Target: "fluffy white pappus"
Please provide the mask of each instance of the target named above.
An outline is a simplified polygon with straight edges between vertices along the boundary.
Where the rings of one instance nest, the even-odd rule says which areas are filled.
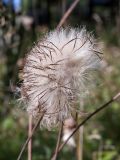
[[[64,143],[67,139],[68,139],[71,134],[72,134],[74,130],[75,129],[71,130],[66,129],[64,132],[62,139]],[[76,145],[74,137],[71,137],[67,143],[68,146],[72,147],[76,147]]]
[[[101,55],[99,49],[95,40],[91,35],[87,33],[85,29],[70,29],[62,29],[59,31],[55,31],[48,33],[43,40],[39,41],[35,45],[27,55],[23,71],[23,83],[21,89],[21,93],[22,97],[21,98],[26,104],[28,113],[36,117],[40,114],[45,111],[44,117],[41,122],[41,126],[50,129],[57,126],[60,122],[65,120],[67,118],[72,116],[72,112],[76,109],[75,103],[79,98],[87,93],[89,88],[93,85],[92,76],[92,71],[94,71],[100,67]]]

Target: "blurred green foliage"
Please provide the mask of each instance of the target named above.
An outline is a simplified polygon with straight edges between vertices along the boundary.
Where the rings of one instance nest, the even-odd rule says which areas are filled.
[[[19,96],[18,88],[21,82],[20,79],[20,64],[22,59],[28,51],[32,46],[35,40],[43,36],[45,32],[49,31],[48,25],[41,25],[35,24],[32,26],[28,26],[27,30],[21,21],[20,22],[21,15],[13,13],[10,8],[5,7],[0,3],[0,68],[0,160],[11,160],[16,159],[20,151],[21,147],[25,140],[27,136],[27,131],[28,119],[23,105],[22,107],[17,100]],[[102,25],[98,23],[90,22],[81,17],[81,21],[78,16],[77,19],[75,15],[80,13],[76,11],[79,11],[80,3],[76,10],[67,22],[69,22],[72,26],[76,26],[82,24],[86,24],[88,30],[92,30],[100,39],[103,43],[104,47],[104,54],[103,63],[104,69],[101,71],[100,76],[101,81],[94,92],[92,92],[90,97],[87,97],[84,109],[85,112],[89,112],[105,102],[115,93],[119,90],[120,82],[120,37],[117,24]],[[85,125],[84,134],[84,160],[120,160],[120,106],[119,101],[112,104],[98,115],[97,115]],[[38,129],[33,139],[33,160],[48,160],[53,152],[56,144],[57,134],[58,131],[41,131]],[[68,159],[71,160],[76,160],[76,153],[75,149],[70,149],[66,145],[64,149],[59,156],[59,159],[64,160]],[[58,22],[58,18],[56,12],[56,6],[59,4],[55,1],[51,6],[50,10],[52,14],[51,17],[51,30]],[[27,13],[29,7],[31,2],[25,1],[23,3],[23,13]],[[40,3],[41,6],[45,6],[46,2],[40,2],[36,1],[33,3]],[[27,159],[27,152],[26,150],[22,158],[23,159]],[[61,13],[58,13],[60,20]],[[84,6],[83,0],[81,5]],[[96,140],[96,134],[98,138]],[[32,9],[35,10],[34,6]]]

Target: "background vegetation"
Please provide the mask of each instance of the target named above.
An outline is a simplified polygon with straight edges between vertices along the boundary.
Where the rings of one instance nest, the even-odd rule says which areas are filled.
[[[0,160],[12,160],[16,159],[23,143],[27,136],[27,132],[28,118],[23,106],[21,106],[17,100],[19,97],[19,90],[22,65],[24,56],[32,46],[35,41],[43,36],[47,32],[54,29],[57,25],[61,17],[70,5],[72,0],[55,1],[23,0],[21,5],[21,9],[16,10],[12,5],[7,5],[0,2]],[[91,16],[90,11],[90,6],[88,1],[81,0],[71,15],[66,22],[64,26],[70,25],[74,27],[86,25],[86,28],[94,33],[97,38],[103,43],[101,44],[104,49],[103,67],[99,76],[100,82],[97,80],[98,84],[96,90],[92,91],[90,96],[85,101],[84,112],[89,112],[94,110],[98,106],[106,101],[119,90],[120,84],[120,12],[119,8],[115,8],[114,14],[111,14],[111,7],[103,5],[104,6],[96,5]],[[84,149],[83,158],[85,160],[120,160],[120,102],[115,102],[87,123],[84,128],[84,140],[83,151]],[[34,136],[33,149],[33,160],[49,160],[56,143],[57,134],[54,130],[50,132],[45,130],[43,131],[38,130]],[[68,159],[71,160],[75,160],[76,156],[75,149],[72,149],[66,146],[59,156],[59,159],[64,160]],[[27,159],[27,153],[26,151],[22,159]]]

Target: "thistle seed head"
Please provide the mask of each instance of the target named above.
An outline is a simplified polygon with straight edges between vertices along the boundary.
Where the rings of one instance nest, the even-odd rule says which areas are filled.
[[[23,71],[23,83],[21,89],[21,98],[27,106],[27,110],[29,114],[32,114],[35,118],[40,114],[45,111],[45,114],[41,122],[41,126],[45,127],[49,129],[56,127],[59,123],[67,118],[72,116],[72,112],[76,109],[75,103],[79,98],[87,93],[89,88],[95,82],[92,82],[92,72],[99,68],[100,63],[101,59],[101,55],[98,48],[95,39],[91,35],[87,33],[85,29],[62,29],[58,31],[49,32],[43,40],[37,42],[35,45],[27,55]]]

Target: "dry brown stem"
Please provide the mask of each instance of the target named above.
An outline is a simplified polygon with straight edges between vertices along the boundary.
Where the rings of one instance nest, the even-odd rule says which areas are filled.
[[[61,125],[59,131],[57,142],[56,146],[55,151],[51,159],[52,160],[56,160],[58,155],[58,151],[60,144],[62,136],[63,126],[63,122],[61,122]]]
[[[28,143],[31,139],[32,138],[35,131],[39,125],[44,115],[44,113],[41,115],[40,116],[34,126],[31,132],[31,133],[23,145],[18,157],[17,160],[20,160],[23,153]]]
[[[58,150],[59,153],[63,148],[65,145],[69,140],[76,132],[77,130],[78,132],[78,129],[82,126],[90,119],[102,110],[106,108],[107,107],[109,107],[107,106],[117,100],[120,96],[120,92],[118,93],[112,98],[110,99],[112,100],[110,100],[98,108],[90,114],[86,117],[88,118],[86,118],[82,121],[83,122],[79,124],[67,139],[66,141],[61,144]]]
[[[31,138],[28,143],[28,160],[32,160],[32,138]],[[28,132],[28,137],[30,137],[32,133],[32,115],[29,115],[29,119]]]
[[[75,0],[71,5],[67,11],[65,13],[61,19],[57,27],[57,30],[59,30],[61,26],[65,23],[66,20],[72,12],[76,6],[78,4],[79,0]]]

